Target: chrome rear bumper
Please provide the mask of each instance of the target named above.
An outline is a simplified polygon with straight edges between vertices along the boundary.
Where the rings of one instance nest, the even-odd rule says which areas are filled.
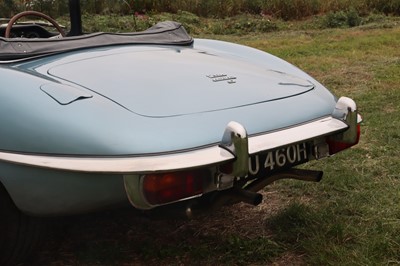
[[[202,148],[159,155],[144,155],[121,157],[86,157],[27,154],[4,151],[0,152],[0,161],[37,167],[61,170],[93,173],[140,174],[180,170],[215,165],[235,159],[240,154],[247,154],[247,156],[263,151],[274,149],[279,147],[330,135],[345,131],[350,127],[344,120],[329,116],[317,120],[287,128],[254,136],[247,137],[244,128],[237,123],[228,125],[221,143],[211,146]],[[244,147],[245,144],[246,153],[236,151],[240,146]],[[237,132],[240,136],[238,141],[242,144],[237,144],[237,137],[232,138]],[[247,162],[246,158],[242,158],[242,162]],[[247,141],[240,141],[242,139]]]

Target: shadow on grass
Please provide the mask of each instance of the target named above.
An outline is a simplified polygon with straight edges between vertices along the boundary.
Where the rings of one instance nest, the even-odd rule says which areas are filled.
[[[155,218],[133,210],[132,208],[61,219],[57,221],[55,235],[43,248],[36,258],[28,265],[124,265],[209,264],[225,264],[242,265],[250,263],[270,263],[285,252],[285,247],[271,238],[269,232],[265,231],[264,216],[246,215],[242,210],[247,210],[248,206],[238,208],[232,207],[223,209],[219,212],[211,215],[197,217],[191,220],[175,218]]]

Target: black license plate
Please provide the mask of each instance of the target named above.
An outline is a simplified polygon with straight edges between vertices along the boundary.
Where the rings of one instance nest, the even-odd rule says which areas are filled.
[[[311,146],[306,143],[300,143],[294,144],[284,147],[251,156],[249,160],[249,178],[261,178],[269,175],[275,172],[293,167],[294,166],[307,162],[309,159],[309,147]]]

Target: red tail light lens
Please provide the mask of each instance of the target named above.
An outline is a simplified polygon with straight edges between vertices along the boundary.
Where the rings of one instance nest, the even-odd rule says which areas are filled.
[[[328,137],[327,140],[326,140],[329,146],[329,154],[334,154],[346,149],[350,148],[350,147],[355,145],[359,142],[360,134],[360,124],[357,124],[357,137],[355,141],[351,143],[348,143],[338,140],[334,138]]]
[[[142,182],[143,192],[146,199],[150,204],[155,205],[164,204],[199,195],[203,193],[204,176],[208,171],[198,170],[196,171],[186,171],[145,175]]]

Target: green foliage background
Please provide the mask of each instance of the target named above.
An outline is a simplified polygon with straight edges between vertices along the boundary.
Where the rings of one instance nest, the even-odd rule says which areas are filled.
[[[122,14],[145,13],[158,13],[163,12],[176,13],[183,10],[204,17],[223,18],[237,15],[245,13],[252,14],[262,14],[286,20],[300,19],[319,14],[325,14],[330,12],[347,11],[354,8],[359,14],[381,13],[395,15],[400,15],[400,0],[81,0],[81,3],[83,12],[91,14],[101,14],[118,13]],[[65,15],[68,11],[68,0],[2,0],[0,3],[0,17],[9,17],[24,10],[32,9],[46,13],[54,17]]]

